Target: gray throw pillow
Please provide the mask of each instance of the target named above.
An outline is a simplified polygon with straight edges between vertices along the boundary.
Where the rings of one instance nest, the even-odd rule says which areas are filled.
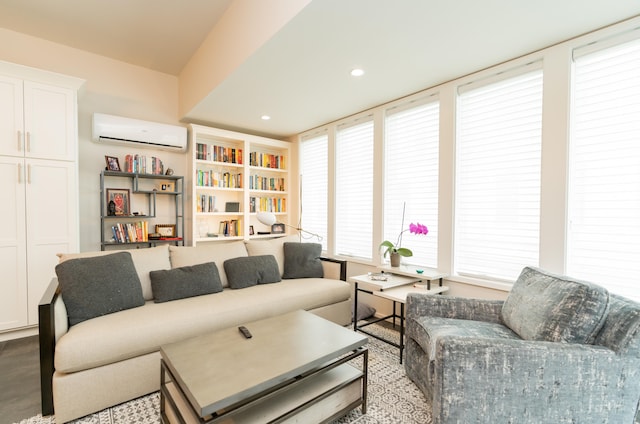
[[[229,259],[224,262],[224,268],[226,273],[230,288],[235,289],[240,289],[260,284],[275,283],[281,281],[281,278],[277,262],[273,255],[260,255],[258,256],[240,257]]]
[[[210,262],[191,266],[186,266],[168,270],[158,270],[150,272],[151,285],[155,303],[159,303],[207,294],[221,292],[223,289],[218,269],[214,262]]]
[[[575,343],[592,343],[603,325],[609,309],[609,295],[607,290],[594,284],[564,276],[555,275],[536,268],[525,267],[519,276],[503,305],[501,312],[501,318],[506,325],[523,339],[530,340]]]
[[[283,244],[284,254],[284,272],[283,279],[308,278],[321,278],[324,276],[321,258],[322,246],[318,243],[307,243],[287,242]]]
[[[102,256],[67,260],[57,265],[55,269],[69,318],[69,325],[72,326],[89,319],[127,309],[144,305],[145,301],[142,292],[141,284],[130,254],[126,252],[120,252]]]

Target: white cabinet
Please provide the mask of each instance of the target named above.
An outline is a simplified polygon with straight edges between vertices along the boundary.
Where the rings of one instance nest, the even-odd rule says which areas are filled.
[[[0,124],[0,154],[4,155],[74,161],[76,157],[76,147],[77,143],[75,94],[74,90],[31,81],[23,81],[16,78],[0,76],[0,111],[2,118]]]
[[[0,186],[4,207],[0,209],[0,263],[3,275],[0,291],[0,332],[38,325],[38,304],[46,287],[55,273],[56,253],[77,251],[79,235],[77,157],[77,116],[76,93],[83,81],[77,79],[0,62],[0,177],[3,182]],[[28,75],[30,79],[21,78],[22,73]],[[56,83],[46,83],[49,78]]]
[[[0,186],[0,194],[4,202],[4,207],[0,208],[0,268],[3,272],[0,299],[0,331],[27,325],[27,306],[26,233],[25,229],[26,215],[24,184],[19,181],[22,177],[23,161],[19,158],[0,156],[0,178],[2,182]]]

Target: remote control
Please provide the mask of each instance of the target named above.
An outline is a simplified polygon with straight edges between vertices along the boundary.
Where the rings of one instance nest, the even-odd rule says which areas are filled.
[[[252,335],[248,329],[244,326],[240,326],[239,328],[238,326],[239,331],[243,334],[244,337],[248,339],[252,337]]]

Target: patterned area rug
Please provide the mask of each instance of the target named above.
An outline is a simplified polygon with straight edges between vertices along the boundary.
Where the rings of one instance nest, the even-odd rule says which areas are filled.
[[[404,368],[399,362],[397,349],[370,336],[369,341],[369,361],[368,406],[367,414],[362,415],[360,408],[352,411],[334,424],[356,423],[361,424],[431,424],[430,406],[426,402],[423,394],[405,375]],[[160,393],[154,393],[76,420],[73,424],[157,424],[161,423],[159,408]],[[377,324],[367,327],[370,331],[387,338],[398,339],[400,333]],[[39,415],[22,421],[19,424],[57,424],[54,417],[43,417]]]

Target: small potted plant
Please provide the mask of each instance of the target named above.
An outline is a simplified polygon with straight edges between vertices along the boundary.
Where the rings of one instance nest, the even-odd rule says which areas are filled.
[[[401,247],[402,241],[402,236],[404,232],[408,231],[414,234],[420,234],[424,235],[428,234],[428,229],[425,225],[418,223],[411,223],[408,228],[401,231],[395,244],[388,240],[386,240],[380,244],[379,248],[383,250],[383,254],[386,259],[387,253],[390,257],[390,263],[392,267],[399,267],[401,257],[409,257],[413,256],[413,252],[407,248]],[[403,216],[401,228],[404,227],[404,206],[403,209]]]

